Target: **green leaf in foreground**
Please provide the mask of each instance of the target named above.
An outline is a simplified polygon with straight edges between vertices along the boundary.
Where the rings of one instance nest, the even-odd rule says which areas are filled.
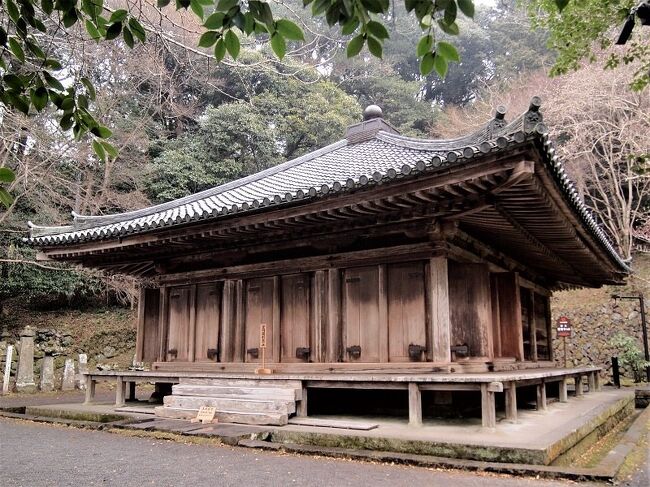
[[[271,46],[274,52],[278,57],[281,61],[283,59],[286,53],[286,43],[284,37],[277,32],[271,36]]]
[[[0,182],[3,183],[10,183],[14,181],[15,179],[15,173],[10,169],[6,167],[0,167]]]
[[[456,48],[451,44],[443,41],[439,41],[437,45],[436,52],[448,60],[459,62],[460,61],[460,57]]]
[[[13,198],[4,188],[0,188],[0,203],[2,203],[7,209],[11,206],[13,202]]]
[[[363,47],[365,40],[363,35],[359,35],[350,40],[347,47],[347,57],[350,58],[358,55]]]

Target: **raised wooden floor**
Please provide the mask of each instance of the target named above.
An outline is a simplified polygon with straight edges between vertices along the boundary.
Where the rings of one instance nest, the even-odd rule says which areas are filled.
[[[442,391],[480,391],[482,406],[482,425],[493,429],[496,425],[495,393],[505,393],[506,420],[517,421],[516,391],[518,387],[535,385],[537,389],[537,410],[546,410],[546,383],[559,382],[559,400],[565,403],[568,399],[568,381],[575,381],[575,396],[584,394],[583,376],[588,378],[589,391],[599,390],[599,368],[590,366],[574,368],[546,368],[469,374],[447,373],[410,374],[406,373],[375,373],[371,374],[355,373],[282,374],[258,375],[247,373],[215,373],[179,371],[98,371],[86,375],[86,404],[93,403],[95,383],[99,381],[117,381],[116,405],[123,405],[128,384],[139,382],[182,383],[196,383],[197,379],[204,383],[222,386],[224,379],[236,387],[237,382],[243,387],[253,381],[261,387],[273,388],[289,381],[302,391],[296,395],[296,415],[305,416],[307,412],[308,390],[312,388],[391,389],[403,389],[409,392],[409,423],[414,426],[422,425],[422,409],[421,392],[429,390]],[[287,415],[293,414],[292,408],[287,407]]]

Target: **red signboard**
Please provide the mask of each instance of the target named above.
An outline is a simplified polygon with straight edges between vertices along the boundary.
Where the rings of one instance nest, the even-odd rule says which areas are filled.
[[[561,316],[557,321],[557,337],[571,337],[572,330],[571,326],[571,322],[569,318],[565,316]]]

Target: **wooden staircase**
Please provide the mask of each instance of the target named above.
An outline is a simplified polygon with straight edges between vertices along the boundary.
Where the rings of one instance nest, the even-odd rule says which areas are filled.
[[[286,425],[290,416],[296,412],[296,401],[302,400],[302,387],[300,381],[245,379],[182,379],[180,383],[173,386],[172,395],[164,397],[163,405],[156,408],[155,414],[160,417],[180,419],[190,419],[195,417],[201,406],[212,406],[216,408],[216,419],[220,422],[260,425]]]

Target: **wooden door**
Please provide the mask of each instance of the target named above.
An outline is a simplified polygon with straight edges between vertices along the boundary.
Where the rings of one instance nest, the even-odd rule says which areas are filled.
[[[168,327],[169,326],[168,336],[167,357],[167,361],[188,361],[190,357],[190,328],[192,320],[193,308],[193,288],[189,286],[183,287],[175,287],[170,289],[169,296]]]
[[[267,362],[272,362],[275,354],[274,318],[275,312],[274,306],[275,278],[260,278],[246,281],[245,312],[245,362],[261,362],[260,337],[260,324],[267,324],[266,343],[266,358]]]
[[[386,330],[381,328],[382,322],[380,298],[380,279],[378,266],[347,269],[344,271],[343,284],[343,320],[343,355],[344,361],[355,362],[379,362],[382,357],[382,335]]]
[[[218,358],[217,354],[218,348],[220,317],[221,300],[220,285],[216,283],[198,284],[196,291],[196,313],[195,336],[195,344],[194,357],[195,361],[216,361]]]
[[[280,317],[281,355],[280,361],[285,362],[309,362],[313,351],[310,348],[310,278],[308,274],[285,275],[281,279],[281,308]]]
[[[425,291],[424,274],[424,263],[406,263],[388,266],[388,344],[390,361],[400,362],[425,360],[426,338]],[[423,351],[411,358],[409,354],[409,345],[421,346]]]

